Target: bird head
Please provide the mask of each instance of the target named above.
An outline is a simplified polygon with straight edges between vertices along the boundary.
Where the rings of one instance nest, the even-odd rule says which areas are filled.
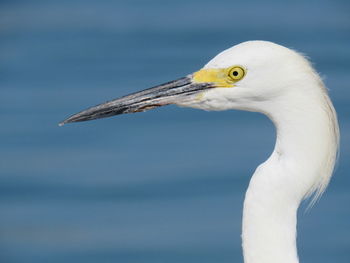
[[[67,123],[85,121],[128,113],[141,112],[158,107],[171,104],[208,110],[221,110],[236,109],[269,113],[273,105],[284,100],[288,99],[288,94],[297,92],[307,78],[316,75],[307,60],[296,52],[282,46],[267,41],[248,41],[232,47],[220,53],[210,61],[200,70],[184,77],[161,85],[106,102],[83,111],[72,116],[59,124],[62,125]]]

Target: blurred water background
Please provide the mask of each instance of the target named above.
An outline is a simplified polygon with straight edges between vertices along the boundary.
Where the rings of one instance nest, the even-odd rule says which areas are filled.
[[[273,126],[264,115],[239,111],[207,112],[170,106],[148,112],[59,127],[57,123],[71,114],[101,102],[177,78],[197,70],[219,52],[242,41],[258,39],[269,40],[299,50],[308,55],[324,78],[339,115],[342,136],[340,162],[329,188],[318,204],[306,213],[304,205],[299,214],[298,239],[301,262],[350,262],[350,193],[349,189],[350,97],[350,1],[273,1],[228,1],[92,0],[12,0],[0,2],[0,61],[1,117],[0,136],[0,263],[43,262],[70,262],[173,263],[242,262],[240,233],[243,197],[251,175],[257,165],[265,160],[273,149],[275,135]]]

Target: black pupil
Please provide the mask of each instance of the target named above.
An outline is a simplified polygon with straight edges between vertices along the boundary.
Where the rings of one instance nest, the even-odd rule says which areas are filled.
[[[237,71],[233,71],[232,75],[233,73],[233,76],[238,76],[239,73]]]

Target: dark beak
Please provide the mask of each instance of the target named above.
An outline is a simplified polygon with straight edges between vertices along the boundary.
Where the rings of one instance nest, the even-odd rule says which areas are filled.
[[[147,111],[147,110],[166,105],[171,104],[181,103],[192,99],[201,92],[214,87],[213,83],[194,83],[192,79],[192,75],[173,81],[148,89],[125,96],[90,108],[73,115],[59,124],[61,126],[67,123],[87,121],[121,114]]]

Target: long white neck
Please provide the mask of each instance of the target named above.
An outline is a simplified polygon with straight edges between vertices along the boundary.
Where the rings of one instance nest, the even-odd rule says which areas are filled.
[[[268,160],[258,167],[251,180],[245,198],[243,216],[243,231],[242,235],[244,256],[244,263],[299,263],[297,254],[296,239],[297,210],[302,199],[314,192],[318,195],[325,189],[332,173],[336,156],[338,139],[338,126],[335,112],[326,92],[321,86],[310,90],[309,94],[295,92],[288,95],[287,99],[281,101],[280,105],[274,105],[278,110],[269,110],[265,112],[277,127],[277,138],[274,151]]]

